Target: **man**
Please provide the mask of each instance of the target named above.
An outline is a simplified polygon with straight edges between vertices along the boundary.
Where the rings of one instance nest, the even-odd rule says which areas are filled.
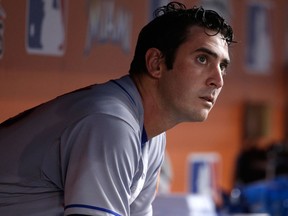
[[[223,86],[223,80],[229,61],[228,45],[233,41],[233,33],[231,28],[217,13],[199,8],[186,9],[183,4],[172,2],[156,11],[156,18],[143,28],[139,36],[134,58],[131,64],[129,75],[103,84],[94,85],[62,96],[23,113],[1,124],[0,133],[0,215],[19,215],[40,216],[52,215],[143,216],[152,216],[151,204],[155,196],[158,176],[165,150],[165,131],[182,122],[196,122],[205,120],[214,104]]]

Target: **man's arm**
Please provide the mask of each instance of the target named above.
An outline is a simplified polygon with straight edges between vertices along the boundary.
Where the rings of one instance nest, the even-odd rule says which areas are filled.
[[[87,117],[68,129],[62,137],[61,141],[66,148],[68,145],[70,150],[68,155],[62,155],[62,158],[66,158],[63,173],[66,173],[64,194],[65,192],[65,211],[66,215],[76,214],[97,215],[97,212],[101,214],[106,213],[113,215],[128,215],[129,209],[130,186],[138,161],[138,149],[141,145],[138,147],[139,138],[131,126],[121,119],[114,116],[97,114]]]

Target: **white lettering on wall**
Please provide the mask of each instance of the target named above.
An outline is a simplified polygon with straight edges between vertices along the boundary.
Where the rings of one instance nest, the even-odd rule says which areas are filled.
[[[129,52],[131,48],[132,16],[130,12],[120,7],[116,7],[114,0],[88,0],[88,28],[86,40],[85,53],[89,54],[95,42],[102,43],[114,43],[120,45],[124,52]]]

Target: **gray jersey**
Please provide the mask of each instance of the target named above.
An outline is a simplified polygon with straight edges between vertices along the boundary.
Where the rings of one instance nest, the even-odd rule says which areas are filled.
[[[105,216],[129,215],[134,216],[148,216],[152,215],[151,203],[154,198],[159,170],[163,160],[165,144],[165,133],[161,134],[148,141],[143,124],[143,109],[141,99],[136,87],[128,75],[119,79],[103,84],[95,85],[64,95],[21,114],[5,122],[0,125],[0,215],[42,216],[78,214]]]

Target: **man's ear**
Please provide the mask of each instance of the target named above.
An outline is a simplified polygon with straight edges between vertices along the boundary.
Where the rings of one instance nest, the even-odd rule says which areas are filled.
[[[164,59],[161,51],[156,48],[151,48],[147,50],[145,57],[146,63],[146,67],[149,75],[150,75],[155,78],[157,78],[161,77],[162,73],[162,71],[164,63]]]

